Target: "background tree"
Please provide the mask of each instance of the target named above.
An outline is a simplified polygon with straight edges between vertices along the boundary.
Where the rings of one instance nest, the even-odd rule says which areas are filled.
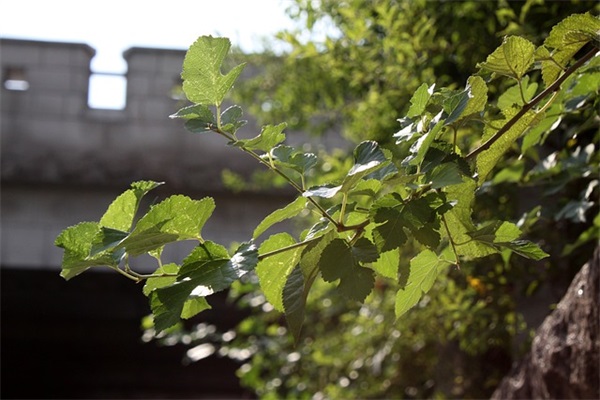
[[[553,302],[557,302],[575,273],[590,258],[594,243],[591,230],[598,229],[597,204],[594,199],[596,157],[587,146],[598,141],[596,115],[587,108],[568,115],[557,116],[546,121],[545,129],[555,124],[542,149],[530,149],[525,159],[517,152],[503,162],[495,179],[479,194],[478,218],[496,217],[516,221],[523,217],[533,241],[542,240],[552,259],[540,264],[513,257],[509,260],[498,257],[462,266],[462,270],[440,278],[417,312],[405,316],[397,325],[394,321],[393,296],[384,289],[357,313],[341,299],[330,301],[331,292],[315,297],[306,314],[315,333],[305,345],[295,349],[287,336],[278,331],[279,315],[255,315],[243,324],[235,345],[244,348],[250,336],[254,355],[240,371],[244,383],[263,394],[274,393],[296,396],[319,389],[328,396],[423,398],[439,393],[452,397],[488,397],[512,364],[524,354],[535,329]],[[504,35],[519,34],[539,44],[557,22],[572,13],[599,9],[594,2],[417,2],[356,0],[352,1],[321,1],[318,7],[309,1],[297,1],[290,11],[305,26],[278,36],[292,48],[285,56],[257,55],[256,60],[266,72],[236,88],[237,101],[247,105],[261,121],[286,120],[294,126],[317,134],[337,127],[351,140],[375,139],[385,145],[400,127],[396,119],[408,112],[410,97],[423,82],[458,89],[499,43]],[[322,32],[324,23],[333,34],[324,40],[303,42],[301,38],[312,37],[303,30]],[[265,301],[259,293],[251,291],[241,297],[241,303]],[[336,163],[331,159],[332,170],[343,170],[343,158]],[[499,93],[505,88],[501,82],[495,89]],[[588,107],[597,106],[597,99],[588,103]],[[587,235],[591,241],[576,240]],[[289,357],[290,352],[304,357]],[[407,251],[405,263],[412,256]]]

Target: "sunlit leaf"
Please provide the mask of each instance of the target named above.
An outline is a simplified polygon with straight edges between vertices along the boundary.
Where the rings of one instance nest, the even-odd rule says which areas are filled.
[[[244,147],[251,150],[259,150],[265,152],[271,151],[271,149],[285,140],[285,135],[283,132],[287,125],[286,123],[282,123],[276,126],[270,125],[264,126],[259,135],[251,139],[237,140],[239,141],[233,143],[234,145]]]
[[[410,274],[404,288],[398,291],[396,297],[395,310],[396,318],[399,318],[411,308],[416,305],[424,293],[427,293],[431,288],[442,267],[449,265],[446,261],[440,260],[436,254],[430,250],[424,250],[410,261]]]
[[[276,309],[280,311],[284,311],[284,306],[282,302],[282,293],[288,277],[294,267],[298,264],[303,248],[297,246],[296,248],[274,255],[261,259],[256,267],[256,271],[262,291],[269,302]],[[259,256],[297,243],[288,233],[280,233],[270,237],[262,243],[259,249]]]
[[[291,203],[284,207],[273,212],[263,219],[260,223],[255,229],[252,237],[255,239],[263,233],[272,226],[277,223],[296,216],[305,209],[307,200],[303,197],[298,197]]]
[[[505,38],[503,42],[493,53],[489,55],[485,62],[481,63],[480,67],[500,75],[504,75],[512,78],[519,79],[527,72],[532,65],[534,61],[535,46],[525,38],[514,36],[510,36]]]
[[[241,64],[235,67],[224,76],[221,72],[222,64],[231,46],[229,39],[223,38],[214,38],[210,36],[202,36],[195,41],[189,48],[186,54],[183,64],[183,68],[181,76],[183,80],[183,90],[187,98],[192,102],[197,104],[214,105],[220,105],[225,95],[232,87],[234,83],[244,68],[245,64]]]

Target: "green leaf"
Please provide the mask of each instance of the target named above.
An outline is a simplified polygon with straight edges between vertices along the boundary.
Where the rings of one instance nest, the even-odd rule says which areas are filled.
[[[375,262],[379,257],[379,253],[376,246],[368,239],[364,237],[362,237],[355,242],[351,248],[353,257],[358,261],[362,263],[368,263]]]
[[[520,109],[524,104],[519,85],[514,85],[502,93],[498,99],[497,105],[503,112],[512,108]],[[538,84],[534,82],[530,84],[529,81],[529,76],[525,76],[521,81],[521,85],[523,89],[523,96],[527,102],[531,100],[537,91]]]
[[[448,117],[443,121],[445,125],[450,125],[459,119],[465,110],[469,102],[471,96],[469,88],[466,89],[450,97],[443,102],[443,107]]]
[[[305,197],[315,197],[330,198],[335,196],[342,189],[342,185],[336,186],[330,184],[325,185],[313,187],[305,191],[302,195]]]
[[[373,229],[373,237],[376,245],[380,252],[386,252],[398,248],[408,240],[404,230],[405,226],[401,213],[397,209],[391,208],[378,208],[374,216],[375,222],[382,223],[382,224]]]
[[[179,118],[187,120],[195,120],[202,123],[216,125],[216,120],[212,110],[208,106],[204,104],[195,104],[190,106],[185,107],[177,111],[176,113],[169,116],[171,119]]]
[[[203,297],[230,287],[233,282],[254,269],[258,261],[258,253],[255,245],[251,243],[243,243],[230,259],[225,248],[212,242],[205,242],[192,251],[184,261],[176,281],[167,286],[162,286],[153,280],[152,286],[160,285],[150,291],[150,303],[155,319],[155,328],[159,332],[176,324],[180,318],[188,318],[205,309],[211,308]]]
[[[287,323],[296,343],[298,343],[304,319],[307,296],[308,291],[305,289],[304,276],[301,268],[297,265],[287,277],[283,290],[282,301],[285,313]]]
[[[297,246],[296,248],[271,256],[263,258],[256,267],[256,273],[258,277],[261,288],[266,298],[273,307],[280,311],[284,311],[283,298],[283,291],[288,276],[299,261],[303,249]],[[270,237],[261,244],[258,255],[262,255],[280,249],[297,243],[288,233],[280,233]]]
[[[583,14],[574,14],[564,19],[553,27],[550,33],[543,44],[549,47],[556,49],[573,46],[580,48],[586,43],[597,38],[600,28],[600,19],[592,15],[588,12]]]
[[[228,108],[222,112],[221,117],[221,129],[232,134],[236,133],[238,129],[245,125],[248,122],[245,120],[241,120],[243,113],[242,108],[236,105],[235,105]]]
[[[154,326],[157,333],[167,329],[178,323],[180,320],[184,304],[190,295],[194,288],[193,283],[189,282],[174,282],[172,285],[154,290],[150,294],[150,305],[154,318]]]
[[[423,83],[414,93],[410,100],[411,106],[407,113],[407,117],[412,118],[420,115],[424,112],[434,90],[435,84],[428,86],[427,84]]]
[[[396,318],[399,318],[411,308],[418,303],[423,294],[430,290],[442,267],[449,265],[448,262],[439,259],[437,255],[432,250],[424,250],[410,261],[410,273],[405,287],[397,292],[396,298],[395,309]]]
[[[286,123],[282,123],[276,126],[268,125],[263,127],[259,135],[251,139],[237,140],[239,141],[232,143],[236,146],[243,147],[250,150],[259,150],[265,152],[269,152],[271,149],[285,140],[285,135],[283,132],[287,125]]]
[[[201,296],[189,296],[184,303],[181,311],[180,316],[183,319],[187,319],[191,318],[204,310],[211,309],[211,307],[205,297]]]
[[[120,195],[112,202],[103,216],[100,220],[99,224],[104,227],[122,231],[129,231],[131,227],[142,197],[150,191],[163,183],[148,181],[139,181],[131,184],[131,188]]]
[[[323,251],[337,236],[333,230],[329,230],[320,237],[309,243],[302,252],[301,257],[300,264],[305,280],[307,286],[309,286],[315,278],[318,271],[318,263],[321,257]]]
[[[194,283],[194,287],[202,287],[202,294],[207,295],[226,289],[236,280],[247,273],[255,269],[258,262],[258,252],[256,246],[252,243],[243,243],[231,258],[228,257],[226,249],[222,246],[209,241],[207,241],[195,248],[184,261],[179,274],[178,281],[186,280],[187,279]]]
[[[181,76],[183,80],[183,90],[187,98],[192,102],[197,104],[214,105],[220,105],[225,95],[232,87],[234,83],[244,68],[245,64],[241,64],[233,68],[230,72],[225,75],[221,74],[221,66],[231,46],[230,40],[223,38],[214,38],[211,36],[202,36],[195,41],[190,47],[187,52],[183,64],[183,68]]]
[[[515,36],[510,36],[505,38],[502,44],[491,54],[487,57],[486,61],[478,65],[482,68],[495,73],[517,79],[520,79],[529,69],[532,65],[534,61],[535,46],[530,42],[523,38]]]
[[[496,243],[499,245],[510,249],[514,252],[526,258],[532,259],[538,261],[549,256],[546,252],[545,252],[537,245],[529,241],[523,240],[515,240],[515,241],[504,243]]]
[[[488,100],[487,94],[488,90],[486,83],[480,76],[470,76],[467,81],[466,89],[469,95],[469,99],[466,106],[463,111],[461,117],[457,120],[462,120],[472,115],[481,113],[484,110]]]
[[[144,295],[148,296],[156,289],[172,285],[176,280],[176,276],[167,276],[165,277],[158,277],[148,278],[145,282],[143,289]],[[170,263],[166,264],[154,271],[153,275],[157,275],[165,273],[168,274],[178,274],[180,266],[174,263]]]
[[[558,77],[576,53],[588,42],[597,40],[600,29],[600,20],[588,13],[583,14],[575,14],[564,19],[556,25],[553,28],[544,42],[544,46],[539,48],[536,52],[536,58],[541,61],[543,82],[548,86],[553,83]]]
[[[410,148],[411,156],[404,160],[404,162],[408,162],[409,165],[420,165],[425,157],[426,154],[432,144],[445,125],[445,121],[441,119],[442,114],[441,112],[432,119],[429,131],[419,138]]]
[[[300,152],[289,146],[279,145],[272,149],[269,154],[271,160],[277,164],[290,168],[304,175],[304,173],[316,165],[317,161],[317,156],[312,153],[306,153]],[[267,158],[267,156],[263,156],[263,158]]]
[[[355,196],[368,196],[374,198],[379,192],[383,186],[381,180],[375,179],[370,179],[366,180],[363,180],[357,183],[357,184],[354,188],[350,193],[350,195]]]
[[[438,189],[447,187],[452,185],[461,184],[463,180],[464,175],[457,163],[452,162],[448,162],[437,166],[432,171],[427,174],[428,181],[430,182],[432,189]]]
[[[521,230],[514,224],[506,221],[497,221],[492,223],[488,224],[477,230],[468,234],[477,241],[485,244],[499,252],[507,248],[524,257],[539,260],[549,256],[536,245],[526,240],[518,240],[521,234]]]
[[[487,149],[478,155],[476,161],[476,165],[478,176],[478,185],[482,185],[487,176],[506,152],[510,149],[513,144],[533,123],[537,121],[537,115],[533,112],[529,111],[519,119],[496,141]]]
[[[357,146],[354,151],[354,165],[350,170],[344,179],[341,186],[340,191],[346,193],[353,189],[358,182],[366,176],[376,171],[388,163],[388,160],[376,141],[364,141]]]
[[[294,201],[283,208],[277,210],[273,212],[263,219],[260,223],[255,229],[252,237],[255,239],[259,237],[263,233],[272,226],[277,223],[296,216],[305,209],[307,200],[303,197],[297,197]]]
[[[398,280],[398,274],[400,263],[400,253],[399,248],[395,248],[395,249],[381,253],[376,261],[371,264],[371,266],[378,274],[396,281]]]
[[[55,240],[55,245],[64,249],[61,276],[68,280],[78,275],[93,266],[104,266],[102,265],[114,266],[118,265],[119,259],[113,258],[110,254],[100,253],[90,258],[90,251],[92,247],[92,242],[100,230],[99,224],[95,222],[84,222],[63,230]]]
[[[125,232],[111,228],[101,227],[96,235],[92,241],[92,245],[90,249],[90,256],[94,256],[105,251],[113,248],[119,245],[122,240],[128,236],[128,232]]]
[[[128,253],[135,256],[155,249],[173,241],[193,239],[201,240],[201,230],[215,208],[214,199],[208,197],[198,200],[193,200],[186,196],[176,195],[168,198],[160,203],[155,205],[139,220],[131,234],[119,245],[125,248]]]
[[[350,299],[362,302],[371,291],[374,285],[374,276],[372,270],[361,266],[358,259],[354,253],[352,247],[345,240],[337,238],[330,242],[324,249],[318,263],[319,269],[325,281],[330,282],[340,280],[338,288],[341,294]]]

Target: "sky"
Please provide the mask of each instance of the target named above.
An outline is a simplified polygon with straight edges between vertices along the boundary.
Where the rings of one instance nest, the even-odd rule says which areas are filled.
[[[146,0],[98,0],[94,1],[72,0],[0,0],[0,37],[52,41],[86,43],[97,51],[90,68],[96,73],[126,73],[126,64],[121,56],[124,51],[132,47],[143,47],[177,49],[186,50],[200,35],[208,35],[228,37],[234,45],[245,51],[261,51],[265,40],[272,39],[277,31],[295,26],[285,12],[291,0],[170,0],[166,1]]]

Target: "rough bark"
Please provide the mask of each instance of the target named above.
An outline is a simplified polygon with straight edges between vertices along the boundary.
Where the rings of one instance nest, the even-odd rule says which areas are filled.
[[[600,293],[600,246],[595,251],[593,259],[586,263],[575,277],[557,307],[546,319],[536,332],[530,353],[506,376],[493,394],[491,399],[600,399],[600,349],[598,304]]]

